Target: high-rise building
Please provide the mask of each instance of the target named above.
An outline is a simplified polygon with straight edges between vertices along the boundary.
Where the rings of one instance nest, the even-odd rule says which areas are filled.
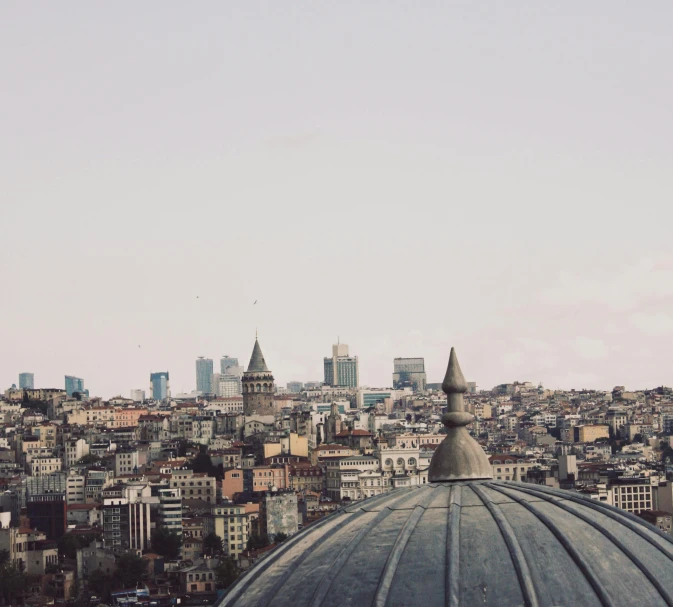
[[[220,397],[233,397],[241,394],[241,378],[236,375],[232,375],[217,373],[212,374],[212,392]]]
[[[46,534],[48,540],[57,540],[66,532],[66,502],[65,493],[49,493],[47,494],[33,495],[28,497],[26,503],[27,515],[33,526]]]
[[[302,382],[294,381],[290,382],[289,381],[286,385],[288,392],[293,393],[299,393],[303,390],[304,386]]]
[[[169,373],[167,372],[155,372],[150,374],[150,391],[154,400],[164,400],[170,395],[169,388]]]
[[[103,535],[105,547],[120,553],[129,550],[144,550],[149,547],[151,534],[150,513],[151,504],[155,504],[160,501],[151,495],[151,489],[149,485],[142,483],[131,483],[124,485],[117,485],[103,490],[102,494],[103,500],[102,508],[103,526]]]
[[[34,389],[34,374],[29,372],[19,373],[19,389]]]
[[[244,407],[244,415],[258,414],[263,415],[269,415],[274,413],[273,405],[275,389],[274,378],[271,372],[267,368],[258,340],[256,339],[249,365],[247,370],[243,375],[242,380]]]
[[[145,391],[140,389],[135,389],[130,391],[130,398],[136,402],[141,402],[141,403],[145,401]]]
[[[182,497],[178,488],[168,488],[164,489],[159,489],[159,515],[158,522],[161,527],[166,529],[175,534],[182,535]]]
[[[214,391],[211,385],[211,381],[213,373],[213,360],[200,357],[196,361],[196,390],[204,394],[210,393]]]
[[[357,356],[353,357],[349,356],[349,352],[348,345],[339,343],[332,346],[332,358],[324,358],[324,370],[325,384],[332,386],[353,387],[358,387],[359,383],[359,368]]]
[[[220,361],[220,370],[221,374],[227,374],[228,369],[232,367],[238,367],[239,365],[238,358],[231,357],[224,355]]]
[[[424,391],[426,388],[426,376],[423,358],[394,358],[393,389],[402,389],[406,387],[410,387],[415,391]]]
[[[80,378],[72,376],[65,376],[65,389],[68,397],[72,397],[75,392],[82,394],[86,393],[85,392],[84,385],[84,380]]]

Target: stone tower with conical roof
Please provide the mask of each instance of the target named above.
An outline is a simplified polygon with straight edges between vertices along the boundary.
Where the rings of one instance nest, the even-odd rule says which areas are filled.
[[[252,355],[247,369],[242,376],[242,384],[244,407],[244,415],[274,415],[273,405],[275,390],[274,377],[267,367],[258,340],[256,339]]]

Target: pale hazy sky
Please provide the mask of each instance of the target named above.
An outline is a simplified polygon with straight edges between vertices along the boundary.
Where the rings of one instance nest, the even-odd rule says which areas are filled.
[[[17,382],[20,371],[34,371],[37,387],[62,387],[65,373],[83,377],[92,394],[107,397],[148,386],[150,371],[169,370],[173,392],[195,388],[195,357],[237,356],[247,365],[258,326],[264,355],[278,382],[322,379],[322,361],[339,335],[360,358],[362,384],[390,385],[394,356],[425,356],[429,381],[441,381],[451,346],[456,346],[466,376],[484,388],[515,379],[542,382],[548,387],[642,388],[673,384],[673,243],[673,4],[670,0],[538,2],[255,1],[31,2],[5,0],[0,8],[0,389]]]

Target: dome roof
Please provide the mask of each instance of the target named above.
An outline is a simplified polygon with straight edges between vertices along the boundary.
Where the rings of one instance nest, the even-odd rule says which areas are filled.
[[[546,606],[673,605],[673,542],[657,529],[626,512],[570,492],[523,483],[483,480],[448,483],[435,483],[398,490],[357,503],[339,511],[293,536],[250,570],[230,590],[219,606],[282,607],[391,606]]]
[[[442,419],[448,435],[436,449],[429,470],[429,484],[396,490],[346,507],[288,539],[237,581],[219,603],[220,607],[329,607],[333,606],[420,607],[475,605],[490,607],[570,605],[574,606],[673,605],[673,541],[659,530],[627,512],[568,491],[555,490],[528,483],[493,481],[487,455],[465,429],[473,417],[464,410],[463,394],[468,388],[452,349],[443,389],[447,395],[447,412]]]

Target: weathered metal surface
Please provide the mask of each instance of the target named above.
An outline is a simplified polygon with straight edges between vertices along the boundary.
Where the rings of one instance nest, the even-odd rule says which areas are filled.
[[[670,605],[673,592],[673,541],[657,529],[616,508],[563,491],[512,482],[483,480],[428,484],[420,487],[402,489],[352,505],[290,538],[240,579],[222,600],[220,606],[326,607],[337,606],[419,607],[460,606],[569,605],[582,606]]]
[[[464,410],[464,399],[463,395],[467,390],[467,384],[460,368],[454,348],[452,348],[446,373],[442,386],[443,391],[447,394],[447,411],[442,418],[442,423],[446,426],[447,432],[446,437],[436,449],[431,462],[428,474],[430,482],[443,481],[452,481],[474,479],[492,479],[492,468],[487,456],[481,447],[470,435],[466,426],[473,421],[473,416]]]
[[[398,490],[348,506],[289,539],[240,579],[220,602],[220,607],[367,607],[453,607],[479,605],[486,607],[619,606],[645,605],[673,607],[673,539],[631,514],[579,495],[528,484],[492,480],[491,466],[483,450],[465,429],[473,417],[464,410],[463,393],[468,389],[453,348],[443,386],[448,398],[447,411],[442,420],[447,428],[447,437],[436,449],[429,471],[430,484]],[[266,368],[257,343],[250,367]]]

